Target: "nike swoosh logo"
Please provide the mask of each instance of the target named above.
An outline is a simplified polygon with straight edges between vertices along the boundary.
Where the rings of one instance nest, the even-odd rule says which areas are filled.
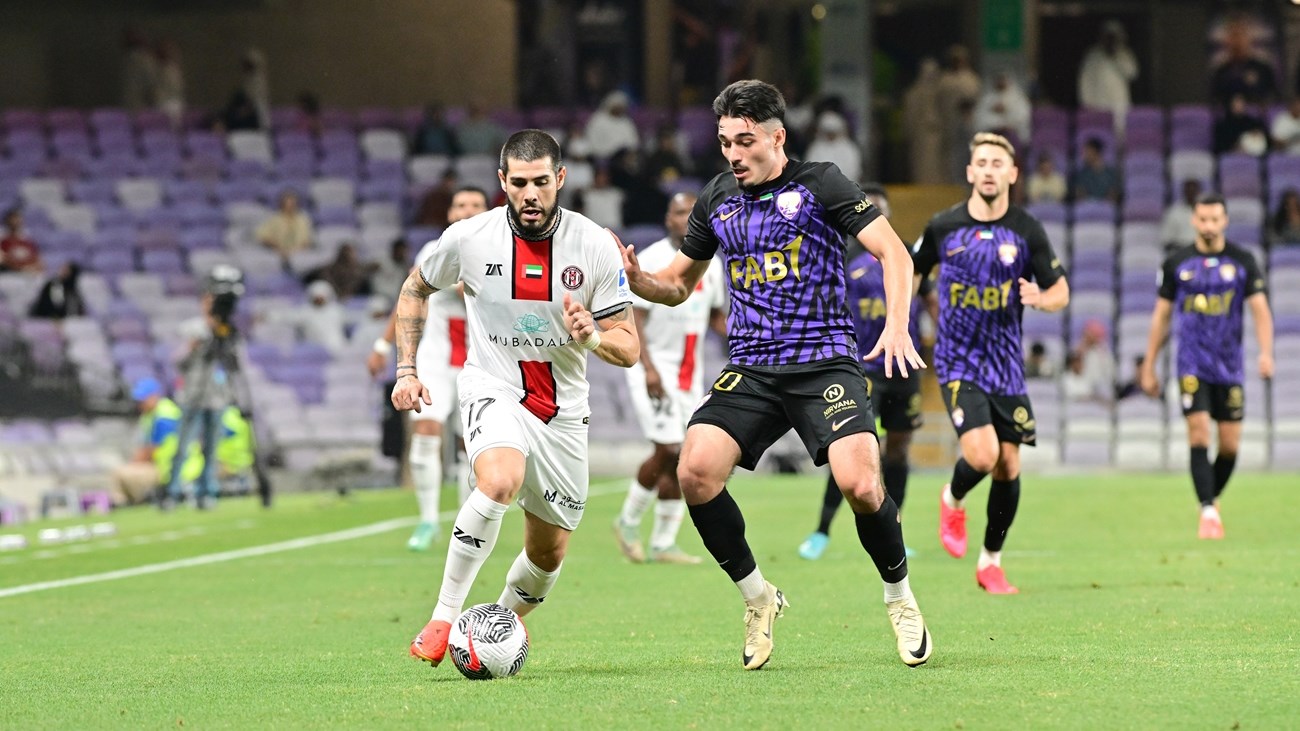
[[[966,247],[962,246],[947,252],[947,256],[950,257],[965,250]]]
[[[917,659],[923,658],[926,654],[928,634],[927,632],[923,631],[920,645],[918,649],[913,651],[909,651],[912,656]]]
[[[725,221],[736,214],[742,210],[743,206],[731,210],[726,213],[719,214],[720,221]]]
[[[899,563],[886,569],[892,571],[898,569],[907,560],[905,556]]]
[[[832,432],[837,432],[846,424],[859,416],[855,414],[841,421],[837,421],[833,422],[831,426]]]

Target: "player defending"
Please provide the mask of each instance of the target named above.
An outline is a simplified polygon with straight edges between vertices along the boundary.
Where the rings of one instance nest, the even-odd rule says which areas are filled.
[[[408,549],[415,551],[427,551],[438,533],[438,519],[443,471],[442,459],[444,426],[452,413],[455,402],[456,380],[464,364],[467,352],[465,307],[462,294],[453,287],[436,293],[428,298],[426,324],[415,358],[418,371],[426,377],[432,404],[411,415],[412,431],[410,460],[420,520],[408,541]],[[450,224],[488,210],[487,192],[475,187],[464,187],[454,192],[447,219]],[[377,340],[367,362],[371,374],[376,375],[387,364],[396,336],[397,313],[395,308],[384,336]],[[438,245],[436,240],[425,244],[415,258],[413,273]],[[461,478],[461,503],[468,495],[468,480],[466,475]]]
[[[683,303],[704,276],[716,251],[723,254],[732,302],[728,318],[730,360],[690,420],[677,473],[693,521],[711,555],[736,584],[746,604],[743,667],[748,670],[760,669],[771,657],[773,623],[787,604],[784,594],[764,578],[746,540],[743,514],[725,486],[736,465],[752,470],[765,450],[793,426],[818,466],[828,463],[855,515],[859,539],[879,571],[900,657],[910,667],[924,663],[932,653],[931,638],[909,586],[907,562],[897,508],[882,488],[874,420],[845,297],[844,235],[854,237],[881,260],[885,273],[888,314],[884,332],[867,360],[884,353],[886,374],[924,366],[907,333],[913,268],[905,247],[875,206],[832,164],[791,161],[785,156],[784,99],[771,84],[750,80],[731,83],[714,101],[720,147],[731,168],[705,186],[690,216],[685,243],[667,267],[653,274],[642,271],[630,246],[622,249],[633,291],[646,300],[673,305]]]
[[[690,416],[703,394],[701,369],[706,328],[725,334],[725,285],[719,263],[714,260],[687,301],[677,308],[638,300],[634,302],[634,318],[643,342],[640,362],[626,372],[630,393],[643,434],[653,443],[654,452],[641,465],[630,486],[620,515],[615,518],[614,530],[623,554],[637,564],[647,559],[639,538],[640,521],[651,503],[658,499],[650,542],[649,560],[665,563],[698,564],[700,559],[682,552],[675,543],[686,508],[676,474],[680,450]],[[688,218],[697,197],[692,193],[679,193],[672,198],[664,221],[669,235],[646,248],[638,257],[643,267],[657,269],[668,266],[684,242]]]
[[[1261,378],[1270,379],[1274,373],[1273,326],[1263,278],[1251,252],[1227,242],[1224,233],[1229,219],[1223,197],[1213,194],[1200,196],[1193,209],[1192,223],[1198,234],[1194,244],[1172,252],[1162,266],[1157,303],[1154,309],[1146,356],[1140,374],[1141,387],[1152,397],[1161,393],[1155,370],[1156,359],[1166,341],[1173,317],[1179,341],[1176,360],[1183,412],[1187,422],[1191,477],[1201,508],[1198,536],[1202,539],[1220,539],[1225,536],[1218,502],[1235,466],[1244,416],[1243,379],[1243,302],[1250,305],[1259,346],[1258,369]],[[1208,457],[1211,418],[1218,424],[1218,453],[1212,466]]]
[[[437,666],[445,655],[450,624],[460,613],[477,573],[495,545],[504,513],[516,495],[525,514],[524,549],[509,570],[499,602],[523,616],[547,597],[558,576],[571,534],[582,518],[588,491],[587,428],[589,414],[586,351],[617,366],[630,367],[639,357],[639,343],[629,311],[631,298],[611,234],[577,213],[561,209],[555,201],[566,176],[557,142],[539,129],[512,134],[501,151],[499,177],[509,204],[450,226],[419,270],[407,278],[398,301],[398,366],[392,400],[395,408],[421,410],[432,402],[413,359],[422,335],[424,300],[436,291],[464,282],[471,347],[459,383],[460,413],[476,487],[456,516],[438,601],[431,619],[410,645],[411,655]]]
[[[961,452],[950,483],[942,489],[940,509],[940,535],[943,546],[953,557],[964,557],[967,545],[964,499],[985,476],[992,472],[985,536],[976,571],[977,584],[992,594],[1013,594],[1019,591],[1007,581],[1000,563],[1005,538],[1016,514],[1020,492],[1020,446],[1035,444],[1035,422],[1025,386],[1021,320],[1024,306],[1055,313],[1069,304],[1069,289],[1065,274],[1040,223],[1021,208],[1010,204],[1009,192],[1018,175],[1013,147],[1004,136],[981,132],[972,138],[967,178],[973,187],[968,200],[932,217],[914,254],[917,273],[925,276],[938,264],[937,292],[939,303],[934,365],[947,408],[959,438]]]
[[[886,433],[882,455],[882,472],[885,489],[900,511],[903,507],[910,468],[908,457],[913,432],[922,426],[920,378],[885,377],[883,358],[863,363],[867,374],[867,390],[873,409]],[[858,352],[869,352],[883,333],[887,311],[883,269],[878,259],[864,251],[848,264],[847,297],[854,324]],[[818,527],[799,547],[799,555],[806,560],[817,560],[822,556],[829,542],[830,525],[844,497],[832,474],[828,475]],[[922,291],[912,301],[908,331],[915,349],[920,349],[918,318],[923,297],[928,310],[938,306],[927,280],[922,280]],[[865,193],[886,220],[891,216],[886,191],[878,186],[864,186]]]

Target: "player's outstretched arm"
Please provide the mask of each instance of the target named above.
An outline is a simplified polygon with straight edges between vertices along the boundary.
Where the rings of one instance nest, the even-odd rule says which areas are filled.
[[[389,318],[383,335],[374,342],[372,351],[367,358],[367,367],[372,377],[377,377],[387,363],[396,339],[397,310],[395,305]],[[422,303],[422,309],[427,315],[427,298]],[[413,267],[408,274],[418,274],[419,268]]]
[[[698,261],[678,252],[668,266],[657,272],[646,272],[641,269],[633,247],[619,242],[619,246],[623,261],[623,265],[631,290],[640,297],[648,301],[673,306],[680,304],[685,301],[708,269],[710,260]]]
[[[1247,303],[1250,307],[1255,325],[1256,336],[1259,349],[1258,365],[1260,377],[1266,379],[1272,378],[1274,371],[1274,361],[1273,357],[1274,333],[1273,322],[1266,295],[1261,291],[1247,298]]]
[[[627,368],[635,364],[640,356],[640,344],[635,325],[630,313],[630,307],[626,307],[599,320],[599,328],[590,311],[566,293],[563,301],[565,326],[579,346],[591,351],[604,361],[614,365]]]
[[[421,410],[421,404],[431,404],[431,397],[426,387],[420,382],[415,364],[415,356],[424,328],[427,298],[437,290],[426,282],[419,269],[412,271],[402,286],[394,314],[396,322],[396,341],[398,353],[396,372],[397,381],[391,397],[394,407],[399,410]]]
[[[1172,316],[1172,301],[1162,297],[1157,299],[1153,312],[1147,348],[1139,375],[1139,385],[1145,393],[1153,397],[1158,397],[1160,393],[1160,386],[1156,376],[1156,364],[1159,354],[1167,339],[1170,321]]]
[[[857,234],[857,240],[882,263],[886,304],[886,324],[880,338],[871,352],[863,356],[863,360],[871,360],[883,353],[886,378],[892,377],[895,360],[901,375],[907,378],[909,365],[915,371],[927,367],[915,348],[909,332],[910,308],[914,285],[914,267],[910,253],[884,216],[873,220]]]

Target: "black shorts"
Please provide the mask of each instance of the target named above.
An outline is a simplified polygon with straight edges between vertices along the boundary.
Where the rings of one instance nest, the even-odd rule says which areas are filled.
[[[1195,375],[1185,375],[1180,378],[1181,404],[1184,415],[1199,412],[1208,411],[1213,421],[1238,422],[1244,419],[1244,392],[1241,384],[1218,384],[1201,381]]]
[[[887,378],[882,374],[867,373],[867,390],[872,402],[873,409],[880,419],[880,425],[887,431],[911,432],[921,428],[923,424],[921,388],[919,374],[912,373],[906,378],[896,375],[892,378]]]
[[[990,394],[968,382],[952,381],[941,386],[946,408],[959,437],[970,430],[992,424],[1000,442],[1034,446],[1036,442],[1036,423],[1028,395],[1000,395]]]
[[[690,424],[710,424],[725,430],[739,445],[741,454],[738,466],[753,470],[766,449],[789,430],[794,428],[817,466],[826,464],[828,446],[837,439],[855,433],[875,433],[875,420],[863,370],[852,357],[839,357],[815,363],[772,367],[757,367],[727,364],[692,416]]]

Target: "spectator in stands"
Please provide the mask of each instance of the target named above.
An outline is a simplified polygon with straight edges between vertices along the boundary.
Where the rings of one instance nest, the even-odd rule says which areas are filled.
[[[596,168],[594,179],[591,186],[579,192],[575,198],[576,207],[585,216],[599,225],[618,231],[624,227],[623,206],[627,193],[612,184],[610,172],[607,166],[603,165]]]
[[[271,120],[270,111],[270,96],[265,54],[260,49],[250,48],[245,53],[242,59],[243,76],[240,88],[256,116],[257,124],[255,129],[269,129]]]
[[[288,325],[294,327],[300,341],[321,345],[334,354],[338,352],[346,345],[346,314],[332,286],[326,281],[319,279],[310,283],[306,290],[307,302],[293,307],[270,310],[263,316],[266,322]]]
[[[1028,142],[1030,138],[1031,106],[1030,99],[1008,71],[1003,71],[998,73],[991,88],[985,91],[978,101],[974,113],[974,125],[977,130],[992,132],[1008,136],[1020,143]]]
[[[256,230],[256,238],[258,242],[278,253],[287,264],[288,257],[294,253],[312,247],[314,234],[312,222],[308,215],[299,208],[298,194],[289,188],[280,194],[278,210],[262,223]]]
[[[858,181],[862,173],[861,151],[849,134],[848,126],[843,116],[833,111],[826,111],[821,113],[815,124],[813,139],[805,153],[806,160],[815,162],[831,162],[838,166],[845,177],[852,181]]]
[[[13,208],[6,212],[4,219],[5,235],[0,241],[0,272],[16,272],[39,273],[45,271],[37,243],[30,238],[25,229],[23,215],[20,209]]]
[[[1067,399],[1076,400],[1090,400],[1105,403],[1112,401],[1115,393],[1114,359],[1107,344],[1108,334],[1105,326],[1099,319],[1089,319],[1084,324],[1079,343],[1070,353],[1064,385]]]
[[[462,155],[484,155],[497,157],[506,135],[502,127],[488,116],[481,101],[473,100],[468,104],[467,116],[457,129],[457,135]]]
[[[1300,194],[1294,189],[1287,189],[1282,194],[1277,209],[1272,216],[1269,233],[1271,242],[1275,244],[1300,244]]]
[[[433,103],[426,106],[421,122],[415,133],[412,143],[412,153],[416,155],[440,155],[453,157],[461,153],[456,131],[446,120],[443,108],[440,104]]]
[[[240,130],[259,130],[260,121],[256,110],[251,101],[242,89],[236,89],[220,112],[212,120],[212,127],[215,132],[228,132]]]
[[[344,243],[339,247],[335,260],[313,272],[309,279],[325,281],[330,284],[339,300],[347,300],[357,296],[370,295],[371,291],[370,277],[378,268],[378,264],[371,262],[362,262],[353,243]]]
[[[622,211],[622,218],[624,225],[629,226],[641,224],[661,224],[663,220],[663,211],[667,209],[668,197],[660,188],[657,182],[647,175],[640,152],[635,149],[626,149],[614,157],[609,164],[610,179],[613,185],[624,192],[624,200]]]
[[[657,127],[654,148],[645,161],[645,169],[647,176],[661,184],[670,183],[681,177],[691,173],[693,166],[688,155],[684,153],[678,132],[674,125],[665,123]]]
[[[1055,377],[1057,369],[1048,357],[1046,348],[1043,343],[1036,341],[1030,345],[1030,353],[1026,359],[1025,370],[1027,378],[1051,378]]]
[[[138,28],[130,27],[123,32],[123,43],[126,53],[125,66],[123,70],[123,103],[130,111],[137,111],[153,105],[155,99],[156,59],[144,34]]]
[[[938,62],[932,58],[926,58],[921,61],[915,83],[904,93],[902,110],[903,120],[903,132],[908,142],[912,182],[922,184],[937,184],[946,181],[944,159],[944,122],[940,106],[938,80],[940,72]]]
[[[965,166],[969,159],[969,141],[972,135],[969,116],[979,96],[981,88],[981,78],[972,70],[967,49],[961,45],[953,45],[947,51],[945,65],[936,82],[938,104],[944,127],[944,141],[941,149],[945,151],[944,169],[949,182],[965,183]],[[959,166],[961,171],[960,176],[953,180],[953,172]]]
[[[1091,137],[1084,143],[1082,155],[1082,164],[1071,176],[1071,197],[1075,202],[1089,199],[1104,200],[1114,202],[1118,201],[1120,192],[1119,177],[1115,168],[1107,163],[1104,157],[1104,146],[1102,140],[1096,137]]]
[[[1242,94],[1248,104],[1267,104],[1276,99],[1278,92],[1276,76],[1273,66],[1258,54],[1254,46],[1251,23],[1246,17],[1239,17],[1228,21],[1224,28],[1224,58],[1213,70],[1211,78],[1212,97],[1218,104],[1227,105],[1235,94]]]
[[[371,276],[371,290],[377,294],[384,296],[395,302],[400,291],[402,285],[409,273],[412,262],[412,257],[409,245],[405,238],[399,237],[391,243],[388,255],[378,262],[375,271]]]
[[[169,482],[174,458],[178,445],[178,429],[181,413],[179,406],[165,395],[162,385],[155,378],[147,377],[139,380],[133,385],[131,395],[140,413],[135,440],[135,448],[130,459],[117,467],[113,472],[112,497],[114,505],[121,506],[145,502],[155,495]],[[194,481],[201,471],[202,461],[195,444],[183,466],[182,475],[185,481]]]
[[[1268,131],[1263,119],[1250,111],[1244,94],[1238,93],[1231,96],[1225,115],[1214,123],[1214,152],[1218,154],[1237,152],[1259,156],[1267,153],[1269,141]]]
[[[1274,149],[1294,155],[1300,154],[1300,95],[1291,99],[1285,109],[1278,113],[1272,122],[1270,130]]]
[[[1048,153],[1039,153],[1036,165],[1027,182],[1027,199],[1029,203],[1050,202],[1063,202],[1068,192],[1067,181],[1062,173],[1056,169],[1053,156]]]
[[[628,115],[629,100],[626,94],[617,90],[609,93],[603,98],[599,107],[590,117],[585,128],[585,137],[592,156],[597,162],[606,161],[621,150],[640,148],[639,133],[634,122]]]
[[[1131,104],[1130,85],[1137,76],[1139,71],[1135,56],[1127,45],[1125,28],[1117,20],[1109,20],[1103,26],[1098,42],[1087,51],[1081,63],[1078,81],[1078,95],[1080,105],[1085,108],[1112,112],[1116,134],[1122,135],[1127,112]]]
[[[51,319],[63,319],[69,317],[78,317],[87,315],[86,304],[77,284],[81,271],[80,266],[74,262],[67,262],[62,265],[55,276],[45,282],[29,310],[29,316],[34,318]]]
[[[1129,379],[1116,385],[1116,400],[1120,400],[1134,396],[1142,395],[1143,392],[1140,385],[1139,377],[1145,358],[1143,355],[1139,355],[1134,358],[1134,366],[1132,374]]]
[[[321,105],[317,95],[309,91],[305,91],[299,94],[297,101],[297,112],[294,123],[294,129],[316,136],[320,134],[323,128],[321,116]]]
[[[452,199],[459,186],[459,178],[455,170],[448,168],[442,175],[437,185],[429,189],[422,197],[414,219],[415,226],[433,226],[444,228],[448,225],[447,213],[451,206]]]
[[[154,106],[169,118],[174,128],[178,129],[182,126],[185,107],[185,86],[179,46],[173,39],[162,39],[157,43],[156,54],[156,76]]]
[[[1196,240],[1196,231],[1192,224],[1193,207],[1203,188],[1200,181],[1188,178],[1182,182],[1182,198],[1171,203],[1164,212],[1160,229],[1160,243],[1167,249],[1190,244]]]

